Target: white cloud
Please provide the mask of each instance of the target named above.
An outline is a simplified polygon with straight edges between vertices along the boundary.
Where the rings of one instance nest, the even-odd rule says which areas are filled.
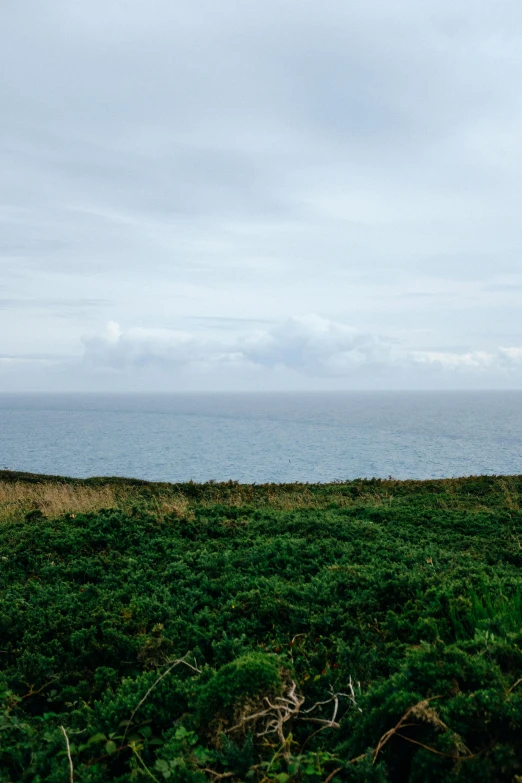
[[[498,356],[484,351],[478,351],[461,353],[453,352],[421,351],[411,351],[409,356],[413,363],[432,365],[437,365],[442,368],[451,370],[466,369],[481,370],[490,368],[498,362]]]
[[[117,322],[110,321],[103,332],[83,338],[85,349],[84,360],[91,365],[118,368],[147,365],[147,364],[184,365],[215,359],[222,351],[224,347],[201,332],[191,332],[179,330],[133,327],[123,331]]]
[[[476,376],[489,371],[495,371],[499,373],[505,373],[522,367],[522,347],[500,347],[489,351],[451,352],[429,351],[409,351],[409,358],[414,364],[437,367],[445,371],[470,372]]]
[[[376,335],[362,332],[346,324],[332,321],[317,315],[291,318],[267,331],[261,332],[243,341],[243,353],[250,361],[269,367],[281,365],[294,369],[309,375],[347,375],[356,368],[367,363],[388,361],[390,356],[390,343]]]
[[[167,368],[199,365],[209,368],[213,365],[256,366],[270,369],[285,368],[311,378],[350,378],[360,372],[373,368],[404,370],[415,368],[428,368],[439,373],[465,373],[475,377],[491,371],[505,371],[522,364],[522,347],[500,348],[490,351],[441,351],[409,350],[393,338],[361,331],[343,322],[333,321],[316,314],[292,318],[263,328],[254,328],[238,323],[235,330],[211,328],[191,330],[157,329],[134,327],[124,330],[115,322],[109,322],[103,332],[84,338],[84,361],[91,366],[121,369],[151,365]]]
[[[276,390],[377,389],[517,389],[522,388],[522,347],[514,345],[477,350],[442,348],[428,350],[410,347],[410,341],[416,335],[384,335],[356,328],[346,322],[312,314],[273,323],[263,323],[256,319],[180,319],[181,328],[123,327],[111,320],[102,330],[83,337],[83,353],[74,355],[13,353],[0,355],[0,386],[3,390],[138,391]],[[420,329],[417,338],[424,339]]]
[[[515,365],[520,364],[522,365],[522,347],[501,347],[499,350],[499,355],[506,363]]]
[[[249,329],[235,332],[209,329],[192,331],[134,327],[123,331],[117,323],[110,321],[102,332],[84,338],[84,360],[91,365],[118,368],[150,364],[171,365],[209,364],[216,363],[252,364],[270,368],[285,367],[310,376],[344,376],[364,364],[388,362],[391,355],[391,343],[376,335],[362,332],[346,324],[332,321],[317,315],[291,318],[284,322],[262,329]]]

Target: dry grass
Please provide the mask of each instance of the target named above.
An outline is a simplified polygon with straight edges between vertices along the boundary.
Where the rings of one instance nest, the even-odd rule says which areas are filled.
[[[189,519],[193,518],[195,507],[210,507],[216,504],[237,507],[246,506],[286,511],[358,506],[381,508],[409,502],[411,497],[428,492],[429,502],[448,511],[492,511],[500,504],[513,511],[521,508],[521,490],[519,477],[498,477],[490,481],[479,493],[475,488],[476,479],[448,479],[437,483],[436,494],[432,496],[429,483],[384,481],[376,486],[359,487],[356,493],[334,484],[319,489],[315,486],[302,484],[288,485],[209,484],[194,489],[192,485],[138,484],[126,480],[98,479],[86,482],[48,477],[27,478],[11,476],[0,478],[0,522],[23,520],[27,513],[36,510],[51,518],[71,514],[97,511],[103,508],[118,508],[128,512],[137,505],[161,518],[174,514]]]
[[[520,511],[520,498],[517,489],[513,480],[509,478],[504,478],[499,481],[499,485],[506,508],[512,511]]]
[[[353,497],[349,495],[338,494],[330,496],[326,495],[320,496],[304,488],[297,491],[279,492],[269,493],[266,498],[266,504],[275,509],[282,510],[290,510],[310,508],[324,508],[330,504],[334,503],[340,507],[349,507],[357,505],[371,506],[373,507],[390,505],[392,501],[392,495],[379,495],[375,493],[368,493]]]
[[[118,506],[113,488],[109,486],[96,488],[58,483],[33,483],[0,481],[0,521],[14,521],[22,518],[31,511],[39,509],[45,516],[54,517],[59,517],[69,513],[80,513]]]
[[[190,514],[190,500],[181,494],[174,494],[170,496],[164,496],[156,499],[152,506],[152,508],[160,517],[175,514],[180,517],[186,516]]]
[[[55,518],[68,514],[97,511],[103,508],[119,508],[127,510],[137,502],[144,501],[149,510],[161,518],[171,514],[191,518],[193,505],[211,506],[218,502],[237,507],[248,505],[260,507],[268,506],[276,510],[320,509],[334,502],[341,507],[359,504],[377,506],[391,504],[392,496],[369,493],[355,498],[343,494],[319,495],[303,486],[285,489],[263,489],[249,485],[239,485],[224,495],[218,484],[207,496],[196,501],[176,489],[158,492],[143,498],[139,488],[107,484],[93,487],[77,483],[67,483],[56,481],[28,482],[22,479],[18,481],[0,480],[0,522],[23,520],[27,513],[39,509],[46,517]]]
[[[521,501],[518,476],[500,476],[494,478],[487,494],[476,497],[466,491],[467,479],[452,478],[444,480],[444,493],[437,498],[436,502],[439,507],[449,511],[464,510],[482,511],[488,513],[493,512],[500,504],[511,511],[520,511]]]
[[[391,505],[394,499],[392,494],[387,492],[379,494],[371,491],[354,497],[338,492],[326,493],[317,493],[305,486],[285,487],[271,486],[267,488],[253,485],[239,485],[231,490],[216,484],[214,490],[210,490],[207,496],[198,500],[197,503],[203,506],[211,506],[221,503],[231,507],[253,506],[258,507],[269,507],[275,510],[289,511],[305,509],[324,509],[333,503],[338,506],[343,507],[362,505],[375,507]],[[185,508],[194,505],[197,501],[189,500],[181,493],[174,495],[163,495],[162,502],[168,505],[172,502],[176,504],[189,503]]]
[[[117,508],[128,510],[140,500],[140,492],[133,487],[104,485],[97,487],[49,481],[39,482],[26,482],[22,480],[14,482],[0,480],[0,522],[23,520],[29,512],[37,510],[49,518],[58,518],[64,515],[99,511],[100,509]],[[160,517],[175,514],[179,516],[190,516],[190,500],[180,493],[174,492],[147,498],[146,504],[149,510]]]

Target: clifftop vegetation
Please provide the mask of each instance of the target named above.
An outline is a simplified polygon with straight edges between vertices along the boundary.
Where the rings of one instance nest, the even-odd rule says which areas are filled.
[[[258,783],[369,781],[395,782],[522,781],[522,477],[478,477],[421,482],[365,480],[325,485],[156,484],[113,478],[78,480],[0,471],[0,783],[140,781],[252,781]]]

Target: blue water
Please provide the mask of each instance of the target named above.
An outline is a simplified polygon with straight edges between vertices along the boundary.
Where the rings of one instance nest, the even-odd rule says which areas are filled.
[[[113,394],[0,395],[0,468],[70,476],[115,475],[165,481],[238,480],[244,482],[323,482],[361,477],[429,478],[483,474],[522,474],[522,392],[350,392],[346,393],[202,394]]]

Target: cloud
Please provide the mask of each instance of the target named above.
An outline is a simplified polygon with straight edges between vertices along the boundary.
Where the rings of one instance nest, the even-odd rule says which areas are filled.
[[[383,362],[389,357],[391,344],[378,336],[361,332],[345,324],[332,321],[317,315],[291,318],[284,322],[263,328],[245,328],[245,322],[236,323],[236,331],[218,329],[214,331],[134,328],[122,330],[116,322],[110,322],[102,333],[84,337],[85,361],[94,365],[117,368],[155,364],[177,366],[201,363],[217,363],[252,364],[268,368],[285,367],[309,376],[344,375],[365,364]],[[238,325],[243,327],[242,331],[237,330]]]
[[[428,365],[451,371],[471,371],[477,373],[492,370],[505,370],[522,368],[522,347],[499,347],[492,351],[467,351],[463,352],[417,351],[409,351],[409,357],[413,364]]]
[[[333,321],[315,314],[293,318],[262,328],[248,328],[248,322],[236,324],[236,330],[185,330],[141,328],[135,327],[124,330],[115,322],[109,322],[104,331],[84,338],[84,362],[94,367],[107,367],[117,370],[135,367],[155,366],[177,368],[198,365],[209,368],[213,365],[247,367],[252,365],[269,369],[286,368],[306,377],[347,379],[369,368],[393,369],[430,368],[441,373],[465,373],[475,375],[491,371],[522,367],[522,347],[500,347],[493,351],[442,351],[408,350],[397,339],[361,331],[345,323]]]
[[[70,360],[74,361],[78,357],[72,356],[67,356],[63,354],[22,354],[18,355],[14,354],[0,354],[0,360],[8,362],[9,361],[17,362],[16,361],[29,363],[34,362],[42,362],[63,363]]]
[[[85,353],[84,360],[91,365],[118,368],[159,364],[164,365],[185,365],[212,359],[216,352],[216,344],[209,343],[201,334],[178,330],[133,327],[123,332],[118,323],[111,320],[101,334],[95,334],[84,338]]]
[[[51,308],[64,311],[73,311],[78,308],[83,309],[96,308],[108,305],[108,300],[100,299],[91,299],[87,298],[67,299],[40,298],[36,297],[30,298],[12,297],[4,297],[0,299],[0,309],[28,309],[33,311]]]
[[[47,358],[43,358],[32,356],[28,357],[0,356],[0,365],[8,366],[13,365],[24,365],[28,366],[43,365],[55,366],[58,361]],[[63,362],[63,357],[60,357],[59,362]]]
[[[522,5],[516,0],[477,7],[473,0],[377,0],[371,2],[272,0],[252,6],[239,0],[194,0],[187,4],[163,0],[75,1],[0,3],[0,104],[4,110],[0,133],[0,354],[73,354],[101,308],[110,304],[110,317],[125,326],[116,338],[108,332],[87,337],[82,367],[127,372],[129,385],[153,368],[250,367],[268,379],[283,367],[303,378],[324,378],[326,383],[389,369],[407,387],[430,378],[470,378],[479,385],[488,374],[517,373],[516,346],[522,344],[519,207],[522,194],[522,105],[519,99],[522,61],[518,55]]]
[[[501,347],[499,350],[499,354],[503,362],[509,365],[518,365],[522,366],[522,347]]]
[[[284,366],[312,376],[331,375],[348,375],[356,368],[371,363],[381,363],[389,360],[391,349],[390,343],[377,335],[362,332],[348,325],[332,321],[317,315],[310,315],[303,317],[294,317],[268,330],[259,332],[243,341],[243,355],[253,362],[267,367]]]
[[[522,389],[522,345],[511,345],[473,350],[466,348],[411,349],[406,339],[355,328],[347,322],[312,314],[264,324],[248,319],[222,323],[204,319],[177,328],[123,327],[113,320],[100,330],[84,336],[82,355],[4,352],[0,356],[0,382],[4,391],[11,390],[142,391],[275,390],[424,389]]]
[[[455,352],[422,351],[411,351],[409,357],[414,364],[427,365],[436,365],[444,369],[453,370],[465,369],[468,370],[479,370],[488,369],[494,366],[498,361],[499,356],[483,351],[465,352],[461,353]]]

